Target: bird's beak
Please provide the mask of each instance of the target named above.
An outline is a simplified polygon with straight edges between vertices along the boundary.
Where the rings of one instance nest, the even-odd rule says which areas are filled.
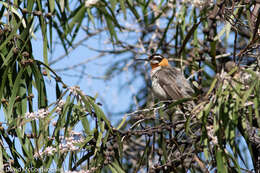
[[[134,60],[141,61],[149,61],[149,59],[136,59]]]
[[[137,61],[141,61],[146,62],[144,64],[145,66],[150,62],[149,59],[134,59]]]

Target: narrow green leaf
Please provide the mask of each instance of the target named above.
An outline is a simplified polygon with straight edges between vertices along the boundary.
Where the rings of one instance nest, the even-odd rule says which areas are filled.
[[[94,18],[91,12],[91,10],[92,9],[88,8],[87,9],[88,16],[93,25],[94,27],[95,25]]]
[[[168,32],[170,26],[173,21],[173,20],[175,16],[174,13],[169,20],[169,23],[168,21],[165,31],[164,29],[163,37],[162,37],[158,46],[159,46],[159,49],[163,44],[162,43],[164,42]]]
[[[124,173],[126,172],[122,169],[117,161],[114,161],[112,164],[112,165],[118,173]]]
[[[92,113],[92,107],[90,102],[88,101],[92,99],[87,99],[89,98],[85,96],[82,92],[78,92],[78,93],[81,97],[81,98],[85,105],[85,107],[87,110],[87,112]]]
[[[5,86],[7,86],[6,82],[8,74],[9,68],[10,67],[7,67],[1,77],[1,81],[0,94],[0,100],[2,97],[4,92]]]
[[[48,2],[49,4],[50,12],[53,13],[55,8],[55,0],[49,0]]]
[[[103,112],[99,107],[99,106],[94,103],[91,104],[95,107],[94,108],[95,112],[97,115],[98,116],[103,120],[104,120],[104,121],[109,129],[111,129],[111,124],[109,120],[107,118]]]
[[[138,22],[142,22],[139,20],[142,18],[140,16],[133,5],[133,1],[132,0],[128,0],[126,1],[129,8],[135,17]]]
[[[127,0],[128,3],[132,6],[133,6],[133,1],[131,0]]]
[[[25,115],[25,114],[27,111],[27,104],[26,93],[27,95],[26,83],[24,79],[22,80],[21,81],[20,87],[21,86],[20,88],[19,88],[17,96],[19,96],[21,100],[17,102],[17,106],[16,108],[17,114],[21,115]]]
[[[90,125],[86,117],[82,117],[81,119],[80,117],[80,122],[81,122],[84,129],[84,132],[88,135],[92,134],[91,133],[90,129]]]
[[[125,1],[123,0],[119,0],[121,8],[124,14],[124,19],[128,18],[127,17],[126,14]]]
[[[237,161],[232,155],[232,154],[226,152],[226,155],[230,158],[231,158],[232,161],[234,165],[234,169],[235,168],[237,172],[241,173],[240,165],[239,165]]]
[[[64,124],[63,128],[65,128],[64,135],[66,136],[68,132],[68,130],[72,124],[72,120],[73,122],[72,118],[74,114],[73,113],[74,103],[73,105],[75,98],[74,96],[70,102],[69,102],[67,111],[66,112],[66,117],[64,116],[66,118],[62,119],[64,120],[63,123]]]
[[[72,168],[73,158],[73,154],[74,153],[70,152],[69,157],[69,170],[73,169]]]
[[[247,162],[245,160],[243,156],[243,154],[245,154],[242,149],[241,151],[239,147],[240,145],[240,143],[235,140],[234,143],[233,147],[234,149],[234,154],[239,156],[239,157],[242,161],[245,166],[246,164],[247,169],[248,167]],[[238,160],[237,158],[236,160]]]
[[[67,34],[65,35],[69,34],[76,25],[80,25],[84,17],[85,12],[86,10],[85,6],[81,6],[75,13],[76,14],[72,14],[75,16],[72,16],[73,18],[71,22],[69,23],[68,28],[69,28],[66,32],[65,34]]]
[[[49,156],[47,160],[47,162],[43,162],[47,164],[44,164],[45,169],[51,168],[50,167],[54,158],[53,156]]]
[[[50,50],[52,53],[53,49],[53,22],[51,19],[48,26],[49,26],[49,36]]]
[[[127,116],[124,116],[122,119],[122,120],[119,125],[118,125],[116,129],[119,130],[124,124],[126,120]]]
[[[4,170],[3,161],[3,156],[2,151],[3,149],[1,145],[0,150],[0,170]]]
[[[257,122],[260,127],[260,123],[259,110],[258,111],[259,106],[258,108],[259,104],[257,97],[255,97],[254,100],[254,105],[255,109],[253,110],[255,110],[255,114],[257,121]]]
[[[192,131],[189,129],[191,129],[190,125],[191,119],[191,117],[188,117],[186,122],[185,123],[185,133],[188,134]]]
[[[231,24],[227,23],[222,29],[220,32],[217,33],[219,34],[214,37],[214,41],[219,41],[222,39],[220,39],[222,35],[226,32],[227,28],[231,26],[228,26]]]
[[[111,4],[111,7],[114,12],[115,8],[117,1],[115,0],[109,0]]]
[[[56,99],[59,99],[61,95],[61,92],[57,81],[56,84]]]
[[[109,129],[111,129],[111,124],[109,120],[107,118],[104,113],[99,106],[95,103],[94,103],[93,99],[89,97],[84,95],[81,91],[78,91],[78,93],[81,97],[87,108],[87,109],[90,108],[90,112],[92,112],[91,110],[91,106],[92,106],[95,112],[95,114],[103,120],[104,120],[104,121]]]
[[[138,169],[139,171],[142,164],[143,164],[145,157],[146,156],[148,151],[150,147],[149,148],[150,141],[150,137],[147,141],[145,146],[146,146],[143,152],[141,157],[139,157],[137,161],[138,161],[137,166],[136,164],[135,171],[133,172],[138,172]]]
[[[186,45],[193,34],[197,28],[200,24],[205,18],[201,18],[199,22],[194,24],[190,30],[189,30],[184,39],[182,43],[182,45],[178,53],[179,57],[184,49],[185,49]],[[184,26],[186,25],[181,25]]]
[[[209,160],[209,149],[205,146],[209,146],[208,142],[208,138],[205,137],[205,140],[204,138],[203,143],[205,147],[203,147],[203,152],[206,160]]]
[[[0,1],[0,3],[4,5],[4,6],[18,17],[22,23],[23,27],[26,28],[26,23],[24,19],[14,7],[9,5],[8,3]]]
[[[44,63],[48,65],[48,43],[46,31],[46,28],[42,28],[43,40],[43,51]],[[49,70],[46,70],[48,75],[49,77]]]
[[[19,140],[21,145],[23,149],[23,151],[27,157],[28,157],[30,158],[26,160],[30,160],[30,159],[33,160],[34,159],[33,154],[29,151],[30,143],[29,139],[27,138],[25,138],[21,136],[19,136]],[[31,161],[29,162],[32,163]]]
[[[26,5],[29,12],[33,12],[32,11],[33,7],[35,3],[34,1],[26,1],[27,3],[27,5]],[[30,13],[28,14],[32,15]]]
[[[103,134],[102,132],[98,132],[98,139],[97,137],[96,142],[97,140],[94,154],[95,156],[100,149],[101,144],[102,140]]]
[[[244,106],[246,101],[248,100],[248,98],[252,92],[255,86],[258,81],[256,80],[254,81],[253,81],[250,87],[244,94],[242,100],[242,106]]]
[[[89,141],[93,140],[94,136],[92,135],[87,136],[84,140],[85,141],[80,144],[80,148],[83,148],[84,146],[85,150],[87,146],[85,145],[88,144]],[[90,145],[89,147],[91,147]]]
[[[112,42],[113,40],[114,42],[114,37],[117,41],[117,37],[115,32],[113,23],[110,18],[105,15],[106,23],[107,23],[107,27],[108,27]]]
[[[210,111],[213,105],[214,105],[212,101],[210,101],[205,107],[203,110],[203,114],[208,117],[209,115],[210,117]],[[197,117],[200,118],[202,117]]]
[[[10,137],[6,134],[8,133],[2,133],[2,131],[0,131],[0,133],[2,137],[5,141],[9,148],[12,156],[11,155],[12,159],[14,159],[15,164],[17,164],[17,166],[21,166],[20,165],[18,161],[18,160],[20,157],[23,161],[24,159],[17,151],[15,147],[15,141],[11,141]],[[5,151],[4,149],[2,152]]]
[[[38,64],[34,62],[30,67],[31,67],[35,81],[35,86],[37,90],[38,94],[38,108],[45,108],[47,105],[47,98],[45,84],[42,74],[41,74],[39,66],[36,65]]]
[[[109,164],[108,166],[111,172],[114,173],[118,173],[116,169],[111,165]]]
[[[15,57],[13,51],[9,51],[9,52],[5,58],[5,59],[1,67],[2,68],[5,66],[9,66],[10,64],[11,62],[12,64],[12,59],[14,62],[14,59],[11,58],[18,58],[16,57]],[[13,47],[9,50],[13,50],[15,47],[16,46],[11,46]]]
[[[52,136],[54,136],[55,137],[57,141],[59,141],[59,137],[60,129],[64,127],[65,121],[66,116],[65,116],[67,111],[68,111],[70,103],[71,96],[69,95],[66,99],[66,101],[63,107],[63,110],[59,117],[57,121],[57,125],[56,125]]]
[[[215,78],[211,84],[210,88],[207,93],[206,96],[207,98],[211,92],[212,92],[215,87],[217,82],[217,78]]]
[[[162,9],[161,8],[163,4],[164,0],[160,0],[160,2],[158,8],[158,9]]]
[[[66,0],[59,0],[59,4],[61,9],[61,12],[64,12],[65,6],[65,2],[64,1]]]
[[[111,131],[107,131],[105,134],[105,135],[102,140],[103,147],[104,146],[105,146],[109,138],[111,133],[109,132]]]
[[[12,94],[9,101],[8,112],[7,116],[6,114],[7,117],[6,117],[8,121],[9,124],[13,119],[12,119],[11,115],[13,111],[14,104],[16,99],[17,93],[20,87],[22,76],[24,72],[25,68],[22,68],[18,73],[18,74],[15,80],[14,86],[12,90]]]
[[[45,21],[43,16],[41,16],[43,15],[39,16],[40,20],[41,32],[42,32],[43,42],[43,51],[44,63],[48,65],[48,46],[47,31],[47,25]],[[41,1],[39,0],[37,0],[37,6],[41,12],[42,10],[43,12]],[[47,73],[49,77],[49,70],[47,70]]]
[[[220,173],[228,173],[226,165],[224,163],[225,158],[224,157],[222,153],[222,150],[218,149],[217,148],[216,155],[217,167],[217,171]]]
[[[105,130],[105,125],[104,121],[101,121],[99,125],[100,131],[103,133]]]

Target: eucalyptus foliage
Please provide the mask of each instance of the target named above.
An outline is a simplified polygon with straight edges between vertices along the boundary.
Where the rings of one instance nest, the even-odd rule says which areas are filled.
[[[153,172],[249,172],[253,170],[259,173],[260,161],[260,128],[259,108],[260,100],[259,43],[260,5],[258,1],[236,0],[199,1],[163,0],[159,1],[147,0],[88,0],[82,1],[54,0],[14,0],[12,1],[0,1],[0,80],[1,117],[0,132],[0,171],[29,172],[40,171],[47,172],[51,170],[60,171],[103,172],[136,172],[140,171]],[[114,55],[128,58],[119,58],[112,62],[105,75],[109,79],[124,72],[127,67],[133,74],[128,85],[132,85],[138,75],[144,80],[144,86],[138,92],[136,99],[141,108],[136,110],[135,105],[129,105],[129,109],[114,128],[95,97],[85,94],[78,86],[68,86],[51,66],[59,60],[49,62],[48,54],[53,50],[54,44],[53,37],[57,36],[67,54],[77,46],[76,41],[79,32],[84,32],[88,39],[105,33],[108,37],[107,44],[111,46],[111,50],[101,50],[88,46],[101,56]],[[180,67],[193,84],[197,94],[192,98],[175,101],[171,103],[157,102],[151,96],[147,65],[136,62],[136,58],[148,56],[154,52],[159,52],[175,63],[171,64]],[[41,33],[43,45],[42,58],[34,57],[32,41],[37,33]],[[56,100],[49,100],[46,84],[49,79],[56,82]],[[185,107],[191,99],[197,105],[190,108]],[[130,35],[132,39],[125,39]]]

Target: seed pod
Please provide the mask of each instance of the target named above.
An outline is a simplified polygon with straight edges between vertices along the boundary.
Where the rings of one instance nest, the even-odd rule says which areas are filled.
[[[52,13],[48,13],[44,15],[46,16],[45,17],[49,19],[53,18],[52,17]]]
[[[26,134],[27,138],[32,138],[33,135],[31,134]]]
[[[2,103],[6,103],[8,101],[6,99],[2,98],[1,101]]]
[[[65,89],[69,86],[66,85],[64,83],[62,87]]]
[[[4,34],[4,30],[0,29],[0,36]]]
[[[5,23],[3,31],[6,32],[10,32],[11,31],[10,27],[6,24]]]
[[[209,29],[208,28],[204,28],[203,31],[204,34],[208,34],[209,33]]]
[[[17,102],[21,101],[21,97],[20,96],[16,96],[15,102]]]
[[[34,10],[33,15],[37,16],[41,16],[42,14],[42,12],[40,11],[35,11]]]
[[[28,12],[28,11],[25,7],[23,10],[22,8],[22,13],[25,14],[29,13]]]
[[[207,38],[207,41],[212,42],[215,40],[211,37],[209,35]]]
[[[43,76],[47,76],[47,71],[45,70],[42,71]]]
[[[17,55],[19,52],[19,48],[15,47],[16,48],[12,48],[14,49],[12,50],[15,55]]]
[[[29,53],[25,51],[25,52],[22,53],[22,56],[26,58],[30,57],[29,56]]]

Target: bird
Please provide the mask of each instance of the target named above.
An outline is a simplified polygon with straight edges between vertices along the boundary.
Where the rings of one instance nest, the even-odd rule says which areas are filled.
[[[155,97],[161,101],[166,101],[171,100],[175,101],[180,99],[185,98],[191,97],[194,93],[194,91],[191,86],[189,82],[184,76],[179,69],[170,65],[167,59],[160,54],[154,54],[149,57],[148,57],[147,61],[150,63],[151,69],[150,75],[152,84],[152,93],[153,91]]]

